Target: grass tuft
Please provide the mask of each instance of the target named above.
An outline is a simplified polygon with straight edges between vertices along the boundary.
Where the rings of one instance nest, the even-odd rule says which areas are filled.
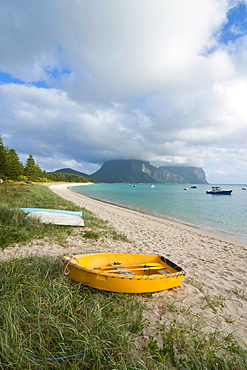
[[[155,336],[150,336],[148,346],[150,353],[157,362],[164,365],[168,369],[201,370],[211,370],[215,369],[220,370],[242,370],[247,368],[247,353],[243,346],[233,334],[227,335],[223,332],[216,330],[209,331],[208,322],[196,314],[191,313],[182,319],[178,319],[165,320],[164,324],[159,324],[157,332]]]
[[[247,297],[247,295],[245,289],[239,288],[238,286],[234,286],[232,290],[232,291],[236,296],[239,299],[246,299]]]

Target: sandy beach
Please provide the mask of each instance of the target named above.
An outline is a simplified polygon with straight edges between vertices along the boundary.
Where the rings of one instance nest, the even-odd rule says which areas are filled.
[[[77,205],[93,212],[97,217],[107,220],[117,231],[125,234],[130,242],[115,241],[106,239],[99,241],[87,241],[80,237],[69,237],[66,243],[61,244],[44,240],[33,240],[24,246],[18,245],[13,248],[7,248],[0,252],[0,259],[30,255],[44,255],[59,256],[91,252],[128,252],[158,254],[163,255],[185,269],[187,274],[184,281],[180,287],[174,289],[153,294],[153,299],[148,302],[147,319],[154,320],[161,316],[164,303],[167,299],[174,299],[178,306],[188,308],[194,313],[208,320],[208,328],[225,332],[226,334],[233,333],[239,337],[247,344],[247,290],[246,286],[247,276],[246,268],[247,256],[247,244],[240,243],[175,222],[168,220],[151,216],[89,198],[71,191],[69,187],[75,184],[49,186],[52,191],[62,197],[73,202]]]

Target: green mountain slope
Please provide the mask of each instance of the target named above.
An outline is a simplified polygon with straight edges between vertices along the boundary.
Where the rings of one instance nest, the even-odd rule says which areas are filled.
[[[70,168],[62,168],[64,169],[60,169],[53,172],[56,173],[66,173],[80,176],[87,177],[88,179],[89,175],[86,174],[72,169]]]
[[[110,160],[112,161],[105,162],[101,168],[90,176],[96,181],[99,182],[119,182],[142,183],[149,183],[155,181],[150,174],[157,168],[149,164],[149,162],[137,160]]]

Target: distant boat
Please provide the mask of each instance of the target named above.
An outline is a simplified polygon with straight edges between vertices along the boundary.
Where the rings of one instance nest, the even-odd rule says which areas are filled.
[[[189,189],[187,188],[182,189],[186,191]]]
[[[247,190],[247,187],[242,187],[242,190]]]
[[[151,185],[150,188],[155,188],[155,186],[153,185]]]
[[[206,193],[207,194],[211,194],[226,195],[231,195],[231,194],[233,190],[229,189],[222,189],[221,187],[217,186],[213,186],[211,190],[207,190]]]
[[[196,188],[198,187],[194,185],[192,186],[190,187],[192,188]]]

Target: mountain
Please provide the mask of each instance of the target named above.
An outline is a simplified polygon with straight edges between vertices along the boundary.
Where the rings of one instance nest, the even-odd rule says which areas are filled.
[[[62,168],[64,169],[60,169],[53,172],[56,173],[58,172],[59,173],[63,172],[61,173],[66,173],[80,176],[87,177],[87,178],[90,177],[90,176],[84,173],[74,170],[70,168]]]
[[[206,176],[204,171],[202,168],[194,167],[170,166],[157,168],[146,161],[136,160],[110,160],[112,161],[105,162],[99,170],[89,176],[97,182],[119,182],[142,183],[184,183],[207,184]]]
[[[78,175],[92,179],[96,182],[115,183],[119,182],[138,183],[178,183],[185,184],[183,183],[198,184],[208,184],[204,170],[198,167],[169,166],[155,167],[146,161],[136,160],[111,160],[104,163],[100,169],[94,173],[90,175],[68,168],[55,171],[56,172],[63,172]]]
[[[157,168],[149,164],[149,162],[137,160],[112,160],[104,163],[102,167],[97,171],[90,176],[97,182],[119,182],[142,183],[149,183],[154,181],[150,174]]]

